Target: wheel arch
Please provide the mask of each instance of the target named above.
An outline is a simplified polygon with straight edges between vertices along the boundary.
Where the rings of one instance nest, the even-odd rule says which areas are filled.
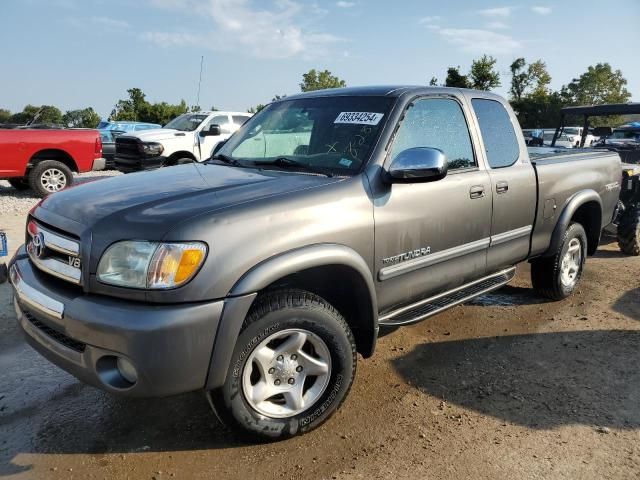
[[[219,388],[224,383],[236,341],[247,313],[260,294],[283,287],[292,287],[304,289],[322,296],[342,314],[353,331],[358,351],[366,358],[374,353],[378,330],[377,300],[374,281],[368,266],[362,257],[354,250],[343,245],[333,244],[320,244],[301,248],[278,255],[262,262],[244,274],[232,288],[229,293],[215,339],[207,382],[207,389]]]
[[[79,170],[75,161],[69,153],[60,149],[43,149],[32,155],[28,163],[29,168],[31,168],[41,161],[50,160],[58,161],[66,165],[73,172],[78,173]]]
[[[578,192],[570,197],[558,218],[558,221],[553,231],[549,247],[543,256],[546,257],[552,256],[558,249],[562,241],[564,233],[572,221],[580,223],[584,229],[587,236],[587,253],[592,256],[597,250],[602,229],[602,201],[598,193],[590,189],[586,189]]]
[[[194,153],[184,150],[183,150],[172,153],[169,157],[168,157],[166,162],[164,163],[168,165],[172,165],[178,160],[182,158],[189,158],[194,161],[197,161],[196,157],[192,154]]]

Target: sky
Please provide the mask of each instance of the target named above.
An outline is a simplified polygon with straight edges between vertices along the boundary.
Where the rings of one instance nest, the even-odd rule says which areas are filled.
[[[349,86],[383,84],[427,84],[433,76],[443,83],[448,66],[460,66],[463,73],[468,70],[472,60],[486,54],[496,56],[503,83],[496,92],[508,93],[510,64],[516,57],[545,61],[552,78],[552,87],[558,89],[598,62],[607,62],[624,73],[634,100],[640,102],[640,63],[637,51],[640,44],[640,0],[617,0],[610,5],[600,0],[511,2],[459,0],[434,1],[348,0],[335,1],[297,0],[0,0],[0,107],[19,112],[27,104],[53,104],[64,110],[91,106],[105,118],[119,98],[125,98],[127,88],[140,87],[151,101],[196,104],[201,59],[204,55],[200,100],[201,107],[243,111],[256,104],[269,102],[273,96],[298,92],[302,74],[312,68],[327,69],[347,82]]]

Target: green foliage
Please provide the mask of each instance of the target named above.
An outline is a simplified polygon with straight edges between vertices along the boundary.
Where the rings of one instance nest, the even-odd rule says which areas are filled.
[[[460,73],[460,66],[456,67],[449,67],[447,70],[447,75],[445,81],[445,87],[470,88],[469,82],[467,76]]]
[[[471,67],[470,72],[468,76],[471,87],[478,90],[491,90],[501,85],[500,80],[500,75],[495,66],[497,61],[494,57],[485,55],[481,58],[473,61]]]
[[[429,84],[429,86],[438,86],[438,79],[434,76],[430,79]]]
[[[300,84],[301,91],[304,92],[319,90],[324,89],[346,87],[346,82],[336,76],[332,75],[330,71],[326,70],[319,72],[312,68],[310,71],[302,75],[303,80]]]
[[[524,58],[517,58],[510,66],[510,68],[512,75],[510,93],[513,100],[520,101],[526,89],[530,84],[530,78],[527,71],[525,69],[526,62]]]
[[[100,116],[90,107],[84,109],[72,110],[67,111],[62,117],[62,123],[68,127],[77,128],[96,128],[100,120]]]
[[[12,115],[10,111],[6,109],[0,108],[0,123],[7,123],[8,120],[11,116]]]
[[[246,112],[254,114],[259,112],[267,106],[263,104],[259,104],[254,107],[249,108]]]
[[[62,112],[57,107],[48,105],[36,106],[30,104],[25,106],[22,112],[15,113],[8,118],[7,123],[25,124],[29,122],[36,123],[61,124],[63,123],[62,116]]]
[[[109,118],[115,121],[138,121],[156,123],[163,125],[167,123],[174,118],[189,111],[189,108],[183,99],[178,105],[165,102],[151,104],[146,100],[146,96],[139,87],[126,90],[130,98],[119,100],[116,105]]]
[[[541,95],[533,94],[524,96],[519,100],[512,99],[511,105],[517,115],[520,124],[522,128],[549,128],[554,127],[559,123],[560,115],[560,109],[564,106],[560,95],[557,91]]]
[[[627,81],[619,69],[614,71],[609,63],[599,63],[594,66],[590,66],[580,77],[574,79],[567,85],[563,86],[560,93],[565,104],[570,105],[594,105],[612,103],[625,103],[630,100],[631,94],[626,87]],[[596,117],[591,118],[591,124],[595,126],[614,126],[622,123],[622,116]]]

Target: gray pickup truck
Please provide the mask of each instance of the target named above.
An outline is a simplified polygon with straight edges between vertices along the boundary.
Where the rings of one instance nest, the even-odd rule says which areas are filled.
[[[282,438],[306,432],[325,422],[347,397],[355,375],[357,354],[372,356],[380,327],[412,324],[505,284],[513,278],[517,262],[530,261],[533,288],[543,296],[559,301],[575,291],[587,256],[596,252],[602,229],[612,221],[620,189],[621,169],[618,154],[607,152],[552,153],[530,161],[516,117],[503,98],[483,91],[402,86],[336,89],[292,96],[271,104],[244,125],[207,162],[118,177],[71,188],[46,198],[29,213],[25,243],[9,264],[18,321],[29,343],[47,358],[85,382],[113,393],[132,396],[161,396],[203,390],[220,419],[258,437]]]

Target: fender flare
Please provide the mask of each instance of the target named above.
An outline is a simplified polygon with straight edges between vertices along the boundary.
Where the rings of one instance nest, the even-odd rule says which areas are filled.
[[[599,206],[602,217],[602,201],[598,193],[591,189],[586,189],[577,192],[569,198],[558,218],[556,225],[552,234],[550,244],[548,248],[542,256],[547,257],[553,256],[557,251],[562,241],[563,236],[569,225],[576,211],[583,205],[589,202],[596,202]]]
[[[342,265],[353,269],[361,276],[367,287],[371,304],[373,336],[370,349],[374,350],[378,332],[377,297],[372,274],[366,262],[355,250],[341,244],[316,244],[289,251],[270,258],[253,267],[241,277],[231,289],[226,300],[222,316],[219,323],[215,339],[205,389],[210,390],[220,388],[224,383],[230,366],[232,354],[244,320],[259,292],[279,279],[294,273],[316,267],[331,265]]]

